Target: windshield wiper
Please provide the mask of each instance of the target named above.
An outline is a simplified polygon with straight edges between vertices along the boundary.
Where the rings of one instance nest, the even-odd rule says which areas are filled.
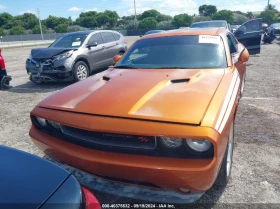
[[[137,68],[132,66],[120,65],[121,66],[116,66],[113,68],[122,68],[133,69],[137,69]]]

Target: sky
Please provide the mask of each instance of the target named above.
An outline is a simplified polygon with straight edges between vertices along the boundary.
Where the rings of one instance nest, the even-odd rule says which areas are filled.
[[[40,10],[40,19],[45,19],[50,15],[62,17],[67,17],[71,16],[74,21],[77,18],[81,12],[90,11],[94,10],[95,11],[101,12],[107,9],[115,11],[121,16],[125,16],[134,14],[134,0],[77,0],[79,1],[71,0],[10,0],[8,1],[0,0],[0,12],[7,12],[13,15],[19,15],[27,12],[37,14],[37,8]],[[192,14],[198,14],[198,6],[205,4],[212,4],[217,6],[218,10],[227,9],[235,11],[239,10],[243,12],[252,11],[262,11],[267,4],[268,0],[210,0],[140,0],[136,0],[136,8],[137,14],[149,9],[155,9],[161,12],[172,16],[183,13]],[[276,9],[280,10],[280,0],[270,0],[270,4],[276,5]]]

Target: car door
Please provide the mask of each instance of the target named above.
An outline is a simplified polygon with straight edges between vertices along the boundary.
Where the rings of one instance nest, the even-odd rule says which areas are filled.
[[[227,36],[228,43],[230,51],[231,56],[233,60],[233,62],[238,71],[241,81],[245,75],[246,67],[246,63],[243,63],[238,60],[238,59],[240,55],[241,51],[237,51],[239,50],[238,43],[234,36],[233,37],[232,33],[228,33]]]
[[[102,32],[102,36],[105,43],[106,57],[106,63],[107,65],[111,65],[113,62],[113,57],[119,53],[115,52],[117,51],[116,48],[118,48],[118,44],[114,37],[112,33],[108,32]]]
[[[88,56],[88,60],[90,64],[91,68],[95,70],[100,68],[105,64],[105,60],[104,57],[106,56],[105,45],[102,38],[101,33],[95,33],[90,37],[88,42],[87,45],[88,50],[87,51]],[[97,43],[97,45],[94,44]]]
[[[239,27],[234,33],[234,34],[238,41],[244,45],[247,49],[248,50],[250,55],[260,54],[260,48],[262,33],[262,19],[260,18],[258,18],[253,20],[248,21]]]

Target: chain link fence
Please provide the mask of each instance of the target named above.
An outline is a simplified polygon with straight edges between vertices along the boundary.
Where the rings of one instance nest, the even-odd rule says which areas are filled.
[[[29,46],[36,45],[49,44],[53,42],[55,40],[67,33],[53,33],[51,34],[43,34],[43,41],[41,35],[42,34],[38,34],[18,35],[14,35],[0,36],[0,47],[17,47],[26,46],[31,45]],[[139,29],[119,30],[115,30],[126,36],[139,36],[144,35],[147,31],[152,30],[171,30],[176,28],[158,28],[156,29]]]

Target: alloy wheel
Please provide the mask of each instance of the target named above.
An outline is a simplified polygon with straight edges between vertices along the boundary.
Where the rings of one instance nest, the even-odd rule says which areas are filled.
[[[88,76],[88,72],[86,66],[82,65],[79,65],[77,69],[77,77],[79,80],[83,80],[87,78]]]

